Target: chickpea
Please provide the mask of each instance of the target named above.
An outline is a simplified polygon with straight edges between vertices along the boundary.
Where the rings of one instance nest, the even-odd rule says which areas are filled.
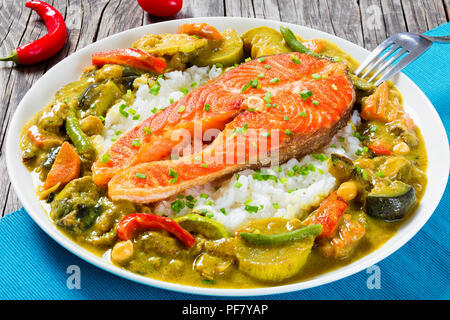
[[[400,155],[406,155],[410,153],[410,147],[404,142],[400,142],[393,147],[393,152]]]
[[[344,200],[345,201],[350,201],[354,199],[357,195],[358,191],[358,188],[356,182],[352,181],[348,181],[341,184],[338,189],[337,192],[338,197]]]
[[[134,253],[134,249],[133,244],[130,239],[126,241],[123,241],[116,243],[111,252],[111,260],[114,262],[119,264],[123,264],[129,261],[132,257]]]
[[[101,133],[104,127],[104,126],[100,118],[95,116],[89,115],[81,121],[80,126],[81,130],[89,136],[99,134]]]

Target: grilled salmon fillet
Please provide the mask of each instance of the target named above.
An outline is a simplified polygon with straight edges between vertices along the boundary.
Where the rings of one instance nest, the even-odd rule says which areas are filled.
[[[136,164],[126,169],[122,166],[121,171],[116,173],[108,184],[108,194],[114,200],[125,199],[141,203],[147,203],[163,199],[187,189],[213,180],[248,167],[256,167],[283,162],[293,157],[301,157],[325,146],[336,132],[347,123],[355,98],[353,85],[347,75],[347,65],[325,59],[316,58],[306,54],[289,53],[267,57],[265,61],[253,60],[230,70],[215,80],[191,92],[192,104],[199,100],[195,98],[212,85],[222,87],[220,94],[227,93],[231,108],[238,110],[221,123],[224,128],[216,139],[206,148],[200,152],[185,156],[177,160],[163,160],[147,162]],[[211,103],[212,108],[216,107],[220,110],[229,110],[226,106]],[[216,101],[221,97],[216,97],[214,92],[209,91],[211,101]],[[189,107],[198,110],[199,106]],[[129,133],[135,132],[136,128]]]

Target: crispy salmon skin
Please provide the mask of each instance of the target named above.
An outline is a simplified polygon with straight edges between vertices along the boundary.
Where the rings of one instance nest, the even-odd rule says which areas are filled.
[[[301,157],[325,146],[336,132],[347,123],[355,98],[355,93],[352,82],[347,75],[347,65],[298,53],[290,53],[266,57],[264,61],[255,60],[242,64],[192,92],[192,104],[196,103],[204,90],[210,90],[210,86],[218,86],[223,91],[215,90],[207,97],[213,101],[217,101],[226,94],[226,99],[222,98],[222,102],[229,105],[210,104],[220,110],[238,110],[225,119],[218,125],[222,131],[210,145],[200,152],[185,156],[177,160],[158,160],[154,157],[144,157],[131,163],[127,169],[123,165],[108,183],[108,194],[114,200],[125,199],[141,203],[147,203],[163,199],[197,185],[200,185],[250,166],[255,167],[283,162],[293,157]],[[165,132],[180,123],[175,121],[173,125],[160,130]],[[198,110],[193,104],[189,109]],[[168,111],[167,118],[173,111]],[[201,121],[206,121],[207,115]],[[139,153],[138,149],[133,156]]]

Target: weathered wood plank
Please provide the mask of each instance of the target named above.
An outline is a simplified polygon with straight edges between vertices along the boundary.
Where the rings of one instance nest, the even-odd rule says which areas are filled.
[[[384,20],[383,13],[380,0],[360,0],[360,6],[361,18],[363,33],[364,41],[364,45],[368,50],[372,50],[381,42],[386,39],[386,32]]]
[[[223,0],[211,0],[207,1],[199,0],[191,0],[189,1],[184,1],[182,11],[177,14],[176,17],[177,19],[194,17],[202,17],[221,16],[225,16],[225,6]]]
[[[405,18],[408,31],[412,32],[421,33],[434,28],[446,22],[446,17],[444,3],[440,0],[403,0],[402,3],[405,15]]]
[[[140,26],[142,25],[144,13],[136,1],[118,0],[120,1],[109,1],[103,11],[98,24],[99,26],[97,34],[93,40],[95,41],[116,33]]]

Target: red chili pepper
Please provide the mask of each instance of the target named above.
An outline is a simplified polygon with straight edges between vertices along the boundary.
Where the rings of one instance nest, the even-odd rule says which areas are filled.
[[[10,56],[4,58],[0,58],[0,61],[14,61],[15,63],[27,65],[33,64],[49,58],[62,49],[67,37],[67,31],[63,16],[52,6],[42,1],[30,1],[25,4],[25,6],[36,11],[43,20],[48,30],[47,34],[41,38],[31,43],[20,46],[14,50],[12,52]]]
[[[125,65],[145,70],[154,71],[158,73],[162,73],[166,67],[166,64],[164,60],[160,58],[157,58],[146,52],[140,49],[130,48],[124,49],[118,49],[107,51],[95,53],[92,56],[92,64],[97,66],[101,66],[105,64],[116,64]]]
[[[347,207],[347,203],[339,198],[336,192],[333,192],[321,203],[319,207],[313,215],[308,224],[322,224],[322,232],[319,236],[331,237],[334,233],[340,219]]]
[[[193,246],[195,242],[195,238],[190,233],[184,229],[176,222],[172,219],[157,215],[142,213],[134,213],[126,216],[121,220],[117,227],[117,233],[120,240],[123,241],[132,239],[136,232],[152,229],[162,229],[171,233],[179,239],[185,246],[189,248]]]

